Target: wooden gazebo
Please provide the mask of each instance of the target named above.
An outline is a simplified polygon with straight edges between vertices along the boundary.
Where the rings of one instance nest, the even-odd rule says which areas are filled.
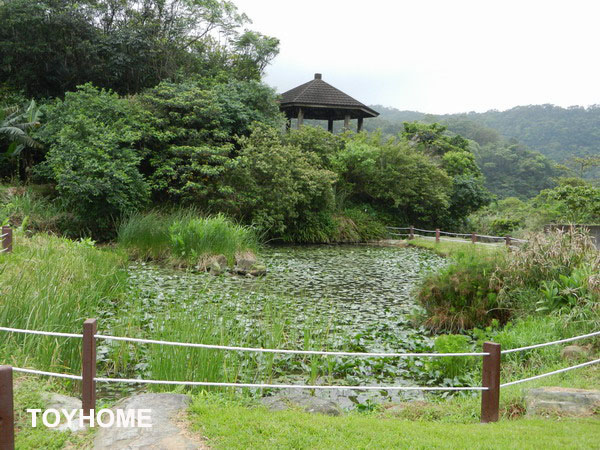
[[[288,120],[288,129],[291,125],[291,120],[297,117],[299,129],[302,125],[304,119],[328,120],[328,131],[333,132],[333,120],[344,120],[344,129],[349,130],[351,119],[358,119],[357,132],[361,131],[364,118],[377,117],[379,113],[322,80],[322,74],[316,73],[314,79],[290,90],[281,95],[280,108],[285,114]]]

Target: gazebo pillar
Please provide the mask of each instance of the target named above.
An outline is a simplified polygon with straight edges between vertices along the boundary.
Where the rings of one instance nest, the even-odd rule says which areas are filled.
[[[328,131],[332,133],[333,133],[333,123],[334,123],[333,119],[328,119]]]
[[[292,119],[288,118],[286,120],[286,132],[289,132],[291,128],[291,120]]]
[[[360,133],[362,129],[363,125],[363,117],[359,117],[357,123],[357,133]]]
[[[302,108],[299,108],[298,112],[297,121],[298,119],[297,128],[299,129],[301,128],[303,124],[304,112]]]
[[[344,130],[347,131],[350,129],[350,118],[351,116],[347,114],[344,119]]]

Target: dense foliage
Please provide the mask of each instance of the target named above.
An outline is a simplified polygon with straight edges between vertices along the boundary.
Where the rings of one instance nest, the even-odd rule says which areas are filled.
[[[456,254],[454,263],[444,270],[429,277],[420,290],[419,297],[427,313],[425,324],[433,329],[456,332],[479,327],[484,328],[494,323],[505,325],[510,318],[529,316],[536,313],[551,314],[561,314],[573,320],[597,327],[600,322],[600,271],[600,260],[597,249],[588,235],[582,230],[571,230],[532,234],[525,245],[507,253],[466,250]]]
[[[543,190],[539,195],[527,201],[512,197],[495,202],[472,215],[469,219],[471,226],[483,233],[490,233],[495,235],[522,234],[528,230],[539,230],[548,224],[569,224],[573,223],[586,224],[600,224],[600,188],[596,187],[589,183],[577,178],[561,178],[556,188]]]
[[[64,101],[58,100],[47,109],[47,122],[38,135],[48,145],[48,152],[39,172],[53,182],[60,196],[60,201],[81,223],[82,228],[102,235],[115,226],[114,222],[124,214],[144,206],[149,200],[148,184],[137,168],[141,159],[135,148],[136,142],[141,139],[142,134],[138,125],[141,112],[131,103],[114,94],[86,85],[76,92],[67,94]]]
[[[244,29],[250,19],[238,11],[234,4],[225,0],[135,0],[113,1],[108,0],[72,2],[67,0],[16,0],[0,3],[0,52],[3,56],[3,63],[0,67],[0,82],[37,98],[61,96],[81,83],[92,82],[98,86],[112,89],[122,94],[140,92],[143,88],[153,87],[162,80],[185,76],[220,77],[224,79],[259,79],[267,63],[278,53],[278,40]]]

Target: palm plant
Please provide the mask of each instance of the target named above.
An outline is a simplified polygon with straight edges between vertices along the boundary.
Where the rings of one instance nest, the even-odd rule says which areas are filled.
[[[31,129],[37,128],[40,124],[41,112],[35,101],[31,100],[25,108],[18,106],[13,106],[0,109],[0,137],[6,137],[9,142],[6,152],[9,156],[18,157],[24,148],[28,147],[37,148],[42,147],[39,143],[29,136],[27,132]]]
[[[20,170],[22,156],[24,156],[24,172],[26,178],[33,161],[27,162],[27,154],[30,160],[32,156],[31,152],[23,155],[25,149],[37,149],[42,148],[42,145],[31,137],[27,132],[40,126],[41,112],[35,101],[31,100],[26,106],[18,106],[18,105],[0,108],[0,158],[7,160],[16,169],[17,175]]]

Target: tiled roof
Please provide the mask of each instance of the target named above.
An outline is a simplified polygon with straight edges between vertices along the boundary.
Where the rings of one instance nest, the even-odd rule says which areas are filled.
[[[290,90],[282,94],[281,106],[284,107],[288,104],[297,104],[316,105],[330,107],[334,107],[355,108],[367,110],[375,116],[378,116],[377,112],[324,81],[320,78],[320,74],[316,74],[314,79]]]

